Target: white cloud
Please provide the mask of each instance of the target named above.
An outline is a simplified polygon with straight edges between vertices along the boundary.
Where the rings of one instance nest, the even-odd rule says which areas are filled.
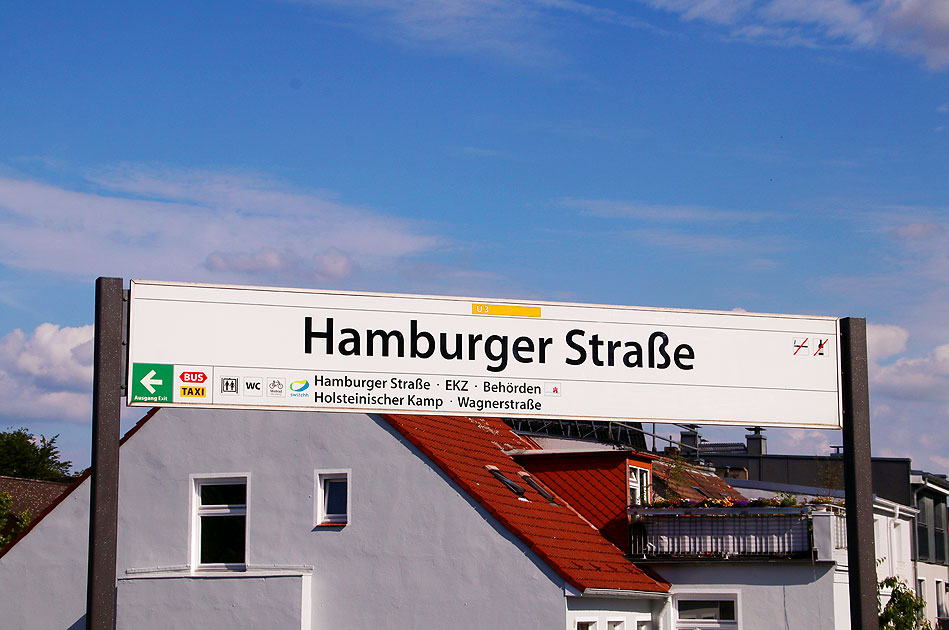
[[[949,4],[943,0],[884,0],[869,2],[857,2],[853,0],[639,0],[651,6],[678,14],[685,20],[701,20],[729,28],[728,36],[745,41],[750,40],[765,44],[814,47],[843,45],[852,48],[885,48],[905,56],[922,58],[929,68],[940,69],[949,66]]]
[[[766,238],[747,237],[705,233],[698,233],[682,230],[639,229],[626,231],[626,235],[636,240],[661,248],[671,248],[694,254],[706,254],[722,256],[738,256],[749,258],[751,267],[766,269],[777,265],[776,261],[759,256],[758,254],[771,254],[785,248],[775,239],[770,237]]]
[[[886,366],[875,366],[871,384],[878,394],[897,399],[924,400],[934,401],[949,400],[949,343],[936,347],[925,356],[912,358],[900,358]]]
[[[690,20],[700,19],[722,24],[730,24],[741,18],[754,5],[754,0],[644,0],[650,5],[656,8],[681,14],[683,19]]]
[[[818,455],[828,455],[833,453],[832,445],[839,445],[839,434],[810,429],[789,429],[784,431],[774,431],[769,438],[769,452],[792,453],[812,453]],[[780,450],[773,450],[776,445]]]
[[[893,235],[901,239],[907,240],[924,239],[933,237],[945,233],[945,228],[941,225],[934,222],[915,222],[894,227],[891,231]]]
[[[0,409],[0,420],[14,424],[33,419],[53,419],[85,422],[91,419],[92,353],[93,326],[63,327],[44,322],[28,335],[18,328],[0,339],[0,400],[4,401]]]
[[[358,19],[353,27],[369,34],[405,45],[433,49],[454,54],[481,55],[512,60],[524,65],[536,65],[562,61],[562,55],[553,44],[554,30],[546,22],[551,11],[597,10],[582,3],[568,2],[533,2],[529,0],[363,0],[359,1],[323,0],[295,0],[299,3],[322,9],[331,9]]]
[[[339,201],[329,192],[301,190],[257,175],[125,166],[104,171],[91,178],[100,189],[96,193],[70,190],[38,181],[0,177],[0,263],[19,268],[83,276],[115,275],[123,277],[221,282],[250,280],[282,285],[337,282],[360,270],[386,274],[403,261],[434,252],[443,242],[412,222]]]
[[[624,7],[609,8],[578,0],[288,0],[352,18],[350,26],[365,33],[411,46],[436,50],[444,53],[504,59],[506,63],[534,66],[562,63],[565,59],[560,43],[569,29],[583,28],[582,18],[589,24],[601,23],[662,32],[635,11]],[[641,4],[680,16],[683,20],[713,24],[728,39],[770,45],[812,47],[883,48],[908,57],[922,58],[929,67],[937,69],[949,66],[949,3],[942,0],[641,0]]]
[[[867,324],[867,340],[869,361],[873,364],[905,351],[909,333],[906,329],[899,326],[889,325]]]
[[[588,25],[600,23],[628,28],[660,31],[655,26],[627,11],[617,10],[578,0],[283,0],[309,6],[316,10],[332,11],[345,20],[349,17],[349,27],[376,38],[395,42],[404,46],[433,50],[442,53],[500,60],[507,65],[538,67],[564,64],[567,60],[558,41],[584,24],[576,18],[584,19]]]

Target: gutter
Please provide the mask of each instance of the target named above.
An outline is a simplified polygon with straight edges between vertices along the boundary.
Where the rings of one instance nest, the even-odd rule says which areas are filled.
[[[581,596],[597,597],[651,599],[661,599],[668,600],[672,598],[672,593],[666,593],[647,591],[616,589],[588,588],[583,590]]]

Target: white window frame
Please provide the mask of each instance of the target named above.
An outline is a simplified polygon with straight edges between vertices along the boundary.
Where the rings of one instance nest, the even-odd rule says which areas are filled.
[[[353,510],[352,501],[352,480],[351,469],[319,469],[314,471],[314,527],[342,527],[351,523]],[[325,488],[324,484],[326,480],[337,480],[343,478],[346,482],[346,507],[347,511],[345,515],[326,515],[325,510]]]
[[[191,524],[190,529],[190,558],[189,565],[192,571],[243,571],[250,562],[249,534],[250,530],[251,476],[249,472],[239,473],[215,473],[193,474],[189,475]],[[226,512],[219,508],[206,508],[200,505],[200,488],[205,485],[221,485],[243,483],[245,487],[245,503],[243,509],[227,510],[226,514],[244,516],[244,562],[239,564],[235,563],[200,563],[201,516],[214,516],[216,512],[222,515]]]
[[[738,630],[742,629],[741,618],[741,592],[701,591],[681,592],[675,594],[673,604],[676,630],[690,630],[694,628],[714,630]],[[733,601],[735,606],[735,621],[679,619],[679,600]]]
[[[626,630],[626,619],[620,619],[612,618],[606,620],[606,630]],[[619,624],[618,626],[614,624]]]
[[[598,620],[595,618],[579,618],[574,620],[573,630],[579,630],[581,624],[592,624],[592,626],[588,626],[593,630],[599,630]]]
[[[627,464],[627,495],[630,505],[642,505],[651,503],[651,493],[652,489],[651,478],[651,471],[652,470],[631,464]],[[632,470],[637,470],[637,501],[632,501],[632,493],[633,486],[630,482]],[[645,478],[645,488],[643,488],[643,481]]]

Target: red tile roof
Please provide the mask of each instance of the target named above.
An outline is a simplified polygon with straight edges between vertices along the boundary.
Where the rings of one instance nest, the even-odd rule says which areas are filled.
[[[634,453],[626,450],[607,450],[578,452],[532,451],[513,455],[516,462],[522,465],[553,491],[565,498],[570,505],[577,510],[599,530],[604,537],[625,552],[630,549],[630,536],[627,512],[628,479],[627,462]]]
[[[493,418],[384,415],[383,417],[503,525],[535,552],[542,560],[570,584],[579,590],[598,589],[668,592],[669,585],[650,576],[630,562],[618,548],[605,539],[595,527],[561,499],[554,506],[522,481],[518,473],[527,471],[504,451],[537,448],[533,442],[516,434],[500,419]],[[507,478],[526,488],[525,502],[503,485],[486,469],[488,465],[497,467]]]
[[[664,498],[677,498],[697,500],[701,501],[706,498],[721,498],[726,497],[739,500],[745,498],[740,492],[712,472],[705,472],[690,463],[666,458],[661,458],[653,462],[652,466],[655,482],[654,491]]]

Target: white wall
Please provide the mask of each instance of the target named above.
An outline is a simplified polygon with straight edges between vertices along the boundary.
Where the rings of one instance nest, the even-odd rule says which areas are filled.
[[[610,621],[622,621],[624,629],[637,630],[637,623],[648,622],[650,630],[658,630],[660,624],[654,623],[654,619],[660,612],[666,599],[625,599],[613,597],[599,597],[583,596],[583,597],[567,597],[567,630],[575,630],[577,621],[597,621],[597,630],[606,630]]]
[[[945,566],[921,562],[917,564],[918,578],[925,579],[925,588],[924,597],[926,601],[926,616],[932,623],[935,628],[938,610],[937,605],[936,580],[945,583],[949,582],[949,567]],[[913,583],[914,591],[916,587]]]
[[[0,559],[0,617],[4,628],[16,629],[85,630],[85,625],[89,500],[90,481],[86,480]]]
[[[832,563],[784,562],[707,561],[685,564],[651,565],[654,570],[673,585],[673,594],[736,594],[738,598],[738,630],[757,630],[764,628],[771,630],[831,630],[835,629],[834,567]]]
[[[123,447],[121,455],[118,572],[167,569],[189,564],[190,475],[208,473],[249,473],[248,564],[264,566],[312,566],[311,599],[313,628],[553,628],[564,626],[564,583],[537,556],[499,524],[381,419],[355,414],[189,410],[168,408],[159,412]],[[88,490],[81,488],[0,560],[0,606],[13,628],[67,629],[84,616]],[[341,529],[313,529],[313,470],[351,468],[351,522]],[[146,587],[147,581],[124,585],[120,591],[119,620],[136,620],[130,629],[186,627],[189,623],[163,618],[149,626],[138,612],[121,608],[156,597],[169,603],[183,593],[199,602],[201,584],[183,578],[162,583],[162,593],[125,595]],[[270,627],[265,617],[256,618],[253,606],[245,606],[244,627]],[[232,599],[248,584],[236,578]],[[215,598],[229,587],[215,581]],[[208,622],[201,628],[228,627]]]

